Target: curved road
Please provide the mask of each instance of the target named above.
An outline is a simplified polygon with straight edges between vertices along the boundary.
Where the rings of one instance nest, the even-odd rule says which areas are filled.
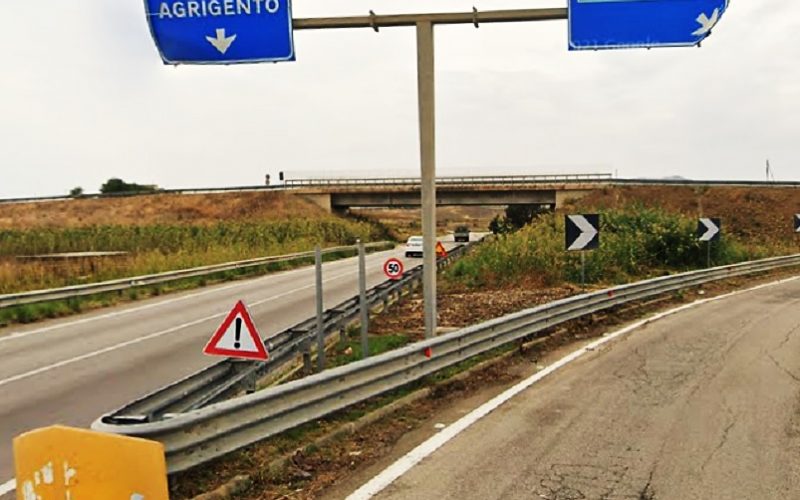
[[[676,313],[609,342],[526,389],[429,455],[375,497],[379,499],[541,499],[556,500],[593,499],[800,499],[800,279],[724,298]]]
[[[0,483],[0,497],[4,498],[1,487],[13,477],[11,445],[13,437],[28,430],[57,423],[85,427],[102,414],[216,361],[202,354],[201,350],[236,300],[244,299],[262,336],[270,336],[315,314],[313,266],[299,269],[141,301],[60,320],[50,321],[23,328],[0,330]],[[357,257],[324,264],[325,307],[331,307],[357,294]],[[402,257],[402,249],[367,255],[367,287],[385,281],[381,265],[390,256]],[[422,259],[405,259],[407,268],[421,264]]]

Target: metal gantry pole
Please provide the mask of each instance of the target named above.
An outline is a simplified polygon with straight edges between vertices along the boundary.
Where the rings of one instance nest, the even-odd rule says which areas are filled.
[[[436,205],[435,166],[435,92],[433,24],[429,21],[421,21],[416,24],[417,44],[419,125],[421,172],[421,195],[423,238],[423,285],[425,337],[430,338],[435,336],[437,326],[436,257]]]
[[[315,249],[316,286],[316,317],[317,339],[317,369],[320,373],[325,367],[325,341],[323,315],[323,292],[322,259],[322,253],[319,244]]]
[[[435,141],[434,41],[433,30],[436,24],[471,24],[478,28],[480,23],[495,23],[564,20],[569,16],[566,8],[479,11],[475,9],[470,12],[379,15],[321,18],[293,19],[294,30],[311,29],[333,29],[368,28],[378,32],[380,28],[416,26],[418,65],[418,98],[420,137],[422,217],[423,235],[423,272],[425,335],[427,339],[435,335],[437,325],[436,310],[436,258],[435,253],[436,231]],[[367,321],[362,321],[362,343],[366,339],[363,329]]]
[[[365,250],[363,242],[359,239],[358,244],[359,259],[358,257],[359,273],[359,292],[360,314],[361,343],[362,359],[369,357],[368,332],[368,327],[369,315],[368,306],[366,298],[366,273]]]

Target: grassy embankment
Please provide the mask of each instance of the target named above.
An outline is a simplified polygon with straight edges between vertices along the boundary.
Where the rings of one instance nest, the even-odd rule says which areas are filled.
[[[187,200],[161,199],[148,197],[137,202],[152,210],[135,217],[136,206],[114,207],[107,217],[97,217],[90,209],[107,207],[82,206],[87,203],[96,205],[98,200],[74,201],[65,206],[50,206],[47,213],[33,218],[26,212],[11,218],[12,224],[0,222],[0,294],[94,282],[267,256],[312,250],[315,245],[329,246],[352,245],[356,240],[373,241],[385,239],[385,231],[378,225],[335,217],[284,196],[270,193],[256,197],[251,194],[244,195],[251,202],[242,210],[241,196],[219,196],[216,203],[224,207],[209,211],[197,206],[200,202],[208,203],[205,198],[195,197],[192,211],[186,208]],[[123,294],[114,293],[78,299],[0,309],[0,326],[14,322],[28,322],[47,317],[57,317],[91,308],[163,293],[177,289],[186,289],[249,275],[284,269],[305,261],[296,261],[289,263],[278,263],[162,285],[131,290]],[[57,264],[18,260],[16,256],[87,251],[128,251],[125,257],[90,259]],[[135,199],[108,202],[135,204]],[[64,217],[65,210],[79,212],[71,217]]]

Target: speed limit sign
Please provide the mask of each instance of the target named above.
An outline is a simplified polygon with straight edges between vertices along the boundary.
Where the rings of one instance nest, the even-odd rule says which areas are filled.
[[[403,263],[399,259],[395,258],[389,258],[384,264],[383,268],[384,272],[388,278],[395,280],[400,279],[402,276],[404,269]]]

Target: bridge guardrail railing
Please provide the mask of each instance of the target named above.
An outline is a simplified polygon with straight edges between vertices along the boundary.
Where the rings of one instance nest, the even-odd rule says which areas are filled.
[[[611,174],[573,174],[557,175],[519,175],[497,176],[475,176],[437,177],[436,184],[440,186],[453,185],[502,184],[547,183],[593,181],[608,181],[613,180]],[[284,185],[288,188],[352,186],[398,186],[421,185],[421,179],[416,177],[409,177],[405,178],[374,178],[308,179],[292,179],[286,180]]]
[[[115,291],[122,291],[132,288],[165,283],[189,278],[206,276],[222,272],[260,266],[280,262],[286,262],[301,259],[314,257],[314,251],[308,251],[276,256],[271,256],[193,268],[147,275],[110,280],[102,282],[70,286],[55,289],[39,290],[0,295],[0,309],[13,306],[51,301]],[[324,248],[323,254],[345,251],[354,251],[357,245]],[[369,249],[379,248],[391,244],[390,242],[375,242],[364,245]]]
[[[800,266],[799,254],[661,277],[566,298],[413,344],[393,351],[200,409],[175,415],[168,419],[134,425],[115,421],[108,416],[99,418],[92,426],[96,430],[140,437],[161,441],[165,446],[169,471],[173,473],[191,468],[296,426],[316,419],[421,378],[507,343],[525,338],[572,319],[634,301],[717,280],[790,266]]]

